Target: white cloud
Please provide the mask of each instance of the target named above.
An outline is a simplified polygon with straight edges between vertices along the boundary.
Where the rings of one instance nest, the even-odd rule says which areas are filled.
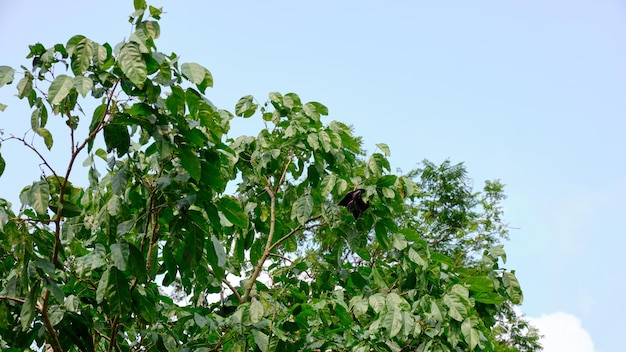
[[[582,325],[580,319],[573,315],[562,312],[554,312],[556,313],[544,314],[537,318],[528,317],[531,324],[539,329],[540,333],[544,336],[541,342],[544,348],[543,352],[593,352],[595,351],[593,342],[589,333]]]

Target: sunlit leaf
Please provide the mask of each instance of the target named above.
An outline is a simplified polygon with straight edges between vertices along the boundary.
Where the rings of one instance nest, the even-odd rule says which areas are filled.
[[[258,106],[254,101],[253,96],[249,95],[243,97],[236,103],[235,110],[235,114],[238,116],[242,116],[245,118],[252,116],[255,112]]]
[[[464,339],[470,347],[470,350],[474,350],[478,344],[480,335],[478,330],[474,326],[470,317],[464,319],[461,325],[461,329]]]
[[[313,200],[312,196],[307,194],[297,199],[292,208],[291,214],[291,218],[297,220],[302,226],[306,223],[310,217],[312,213],[313,207]]]
[[[72,72],[77,76],[82,75],[89,66],[93,57],[93,46],[91,41],[87,38],[83,38],[76,46],[73,53],[71,63]]]
[[[390,149],[388,145],[384,143],[379,143],[375,145],[383,152],[383,154],[387,157],[389,157],[391,154]]]
[[[454,319],[461,322],[467,314],[467,310],[460,300],[456,295],[451,294],[447,294],[443,296],[443,301],[448,307],[448,314]]]
[[[48,129],[41,127],[34,130],[39,135],[44,139],[44,143],[49,150],[52,148],[53,144],[53,140],[52,135]]]
[[[11,83],[13,81],[14,77],[15,70],[12,68],[8,66],[0,66],[0,87],[4,86],[3,85]]]
[[[27,96],[32,92],[33,86],[33,77],[30,73],[26,73],[24,77],[18,82],[17,86],[18,92],[17,96],[21,99]]]
[[[264,333],[258,330],[254,329],[252,331],[252,336],[253,334],[254,341],[259,349],[263,352],[264,352],[268,351],[269,345],[269,337]]]
[[[264,311],[263,304],[255,298],[253,298],[250,307],[250,318],[252,322],[252,323],[256,324],[260,322],[263,317]]]
[[[83,76],[76,76],[74,79],[74,86],[77,90],[79,94],[80,94],[84,97],[89,93],[93,86],[93,82],[90,78]]]
[[[119,55],[118,62],[122,71],[130,80],[134,84],[140,89],[142,89],[147,78],[147,68],[146,63],[143,59],[139,44],[134,42],[127,42],[122,48]]]
[[[74,82],[73,78],[67,75],[62,74],[57,76],[50,86],[48,90],[48,95],[47,100],[53,105],[59,104],[65,97],[67,97],[71,90],[74,86]]]

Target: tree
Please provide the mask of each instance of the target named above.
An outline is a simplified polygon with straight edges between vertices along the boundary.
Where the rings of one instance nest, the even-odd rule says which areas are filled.
[[[392,174],[388,158],[391,150],[383,143],[368,157],[351,128],[338,121],[322,122],[329,110],[319,102],[303,102],[295,93],[271,93],[263,105],[249,95],[238,100],[233,113],[216,107],[203,94],[214,83],[209,69],[156,50],[161,10],[136,0],[132,36],[114,47],[78,35],[48,48],[39,43],[30,46],[31,71],[23,67],[16,94],[32,107],[31,131],[51,151],[55,141],[47,123],[64,123],[71,148],[66,167],[57,169],[41,152],[40,142],[12,135],[1,136],[0,143],[20,143],[40,161],[45,175],[22,188],[18,212],[4,199],[0,199],[0,344],[3,349],[23,350],[46,344],[56,351],[175,351],[414,350],[538,350],[537,333],[511,310],[522,301],[522,290],[513,272],[502,267],[507,257],[499,240],[507,234],[501,216],[502,184],[488,181],[483,193],[472,193],[463,165],[424,163],[424,168],[405,175]],[[256,136],[228,137],[230,119],[260,116],[267,126]],[[358,218],[338,204],[346,193],[354,191],[369,206]],[[0,86],[13,83],[15,69],[0,65]],[[79,118],[83,106],[94,105],[88,126]],[[76,176],[77,162],[85,157],[86,177]],[[0,154],[0,175],[8,167]]]

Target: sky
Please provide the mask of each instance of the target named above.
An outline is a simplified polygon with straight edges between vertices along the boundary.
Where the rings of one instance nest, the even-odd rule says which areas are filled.
[[[364,137],[364,147],[371,152],[381,142],[390,145],[392,167],[407,172],[426,159],[439,163],[447,159],[465,164],[478,192],[486,180],[498,179],[506,185],[505,218],[511,227],[511,240],[505,243],[508,269],[514,269],[525,293],[521,309],[544,334],[545,351],[608,352],[622,349],[623,339],[625,246],[626,157],[626,1],[609,0],[441,1],[195,1],[164,0],[150,4],[165,9],[161,22],[162,37],[155,43],[161,52],[178,54],[183,62],[198,62],[212,71],[215,85],[206,95],[219,107],[233,111],[237,99],[250,93],[263,103],[269,92],[295,92],[305,101],[319,101],[330,109],[330,118],[352,125],[356,134]],[[131,0],[90,1],[2,0],[0,4],[0,65],[27,65],[28,45],[41,41],[47,48],[80,33],[97,42],[115,44],[127,38],[131,30],[127,17],[132,11]],[[22,149],[4,143],[1,151],[9,165],[0,180],[0,195],[13,194],[14,200],[26,181],[39,177],[38,165],[29,165]],[[16,100],[13,86],[0,88],[0,102],[10,106],[0,114],[0,129],[20,136],[28,129],[30,113],[24,103]],[[233,123],[233,134],[257,134],[259,121],[239,119]],[[25,165],[19,171],[12,164]]]

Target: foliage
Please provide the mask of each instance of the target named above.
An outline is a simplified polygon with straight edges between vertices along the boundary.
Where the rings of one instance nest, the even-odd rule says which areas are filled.
[[[488,181],[483,195],[471,191],[462,165],[424,163],[424,168],[404,176],[390,173],[389,148],[383,143],[368,157],[362,148],[360,139],[342,122],[322,123],[329,110],[319,102],[303,102],[297,94],[271,93],[263,105],[249,95],[238,100],[233,113],[214,106],[203,94],[214,84],[210,71],[196,63],[181,63],[179,56],[158,51],[154,42],[160,36],[159,18],[163,11],[138,0],[130,19],[134,29],[129,39],[116,45],[100,44],[80,35],[48,48],[40,43],[30,46],[31,71],[23,67],[16,94],[32,107],[31,129],[51,151],[56,144],[47,123],[64,122],[71,148],[66,167],[58,170],[44,157],[37,142],[11,135],[0,139],[1,143],[18,142],[40,160],[46,174],[22,189],[18,213],[5,199],[0,199],[0,341],[2,349],[22,350],[47,344],[56,351],[180,351],[409,350],[538,350],[538,344],[523,345],[534,337],[525,335],[517,315],[504,314],[523,299],[515,274],[502,266],[507,258],[498,238],[507,236],[501,217],[502,184]],[[230,119],[260,116],[267,126],[255,136],[228,137]],[[370,206],[358,220],[337,204],[347,192],[361,187]],[[6,66],[0,66],[0,86],[12,83],[17,72]],[[88,126],[79,118],[82,105],[95,104]],[[78,160],[85,157],[86,178],[75,176]],[[0,175],[6,166],[0,155]]]

